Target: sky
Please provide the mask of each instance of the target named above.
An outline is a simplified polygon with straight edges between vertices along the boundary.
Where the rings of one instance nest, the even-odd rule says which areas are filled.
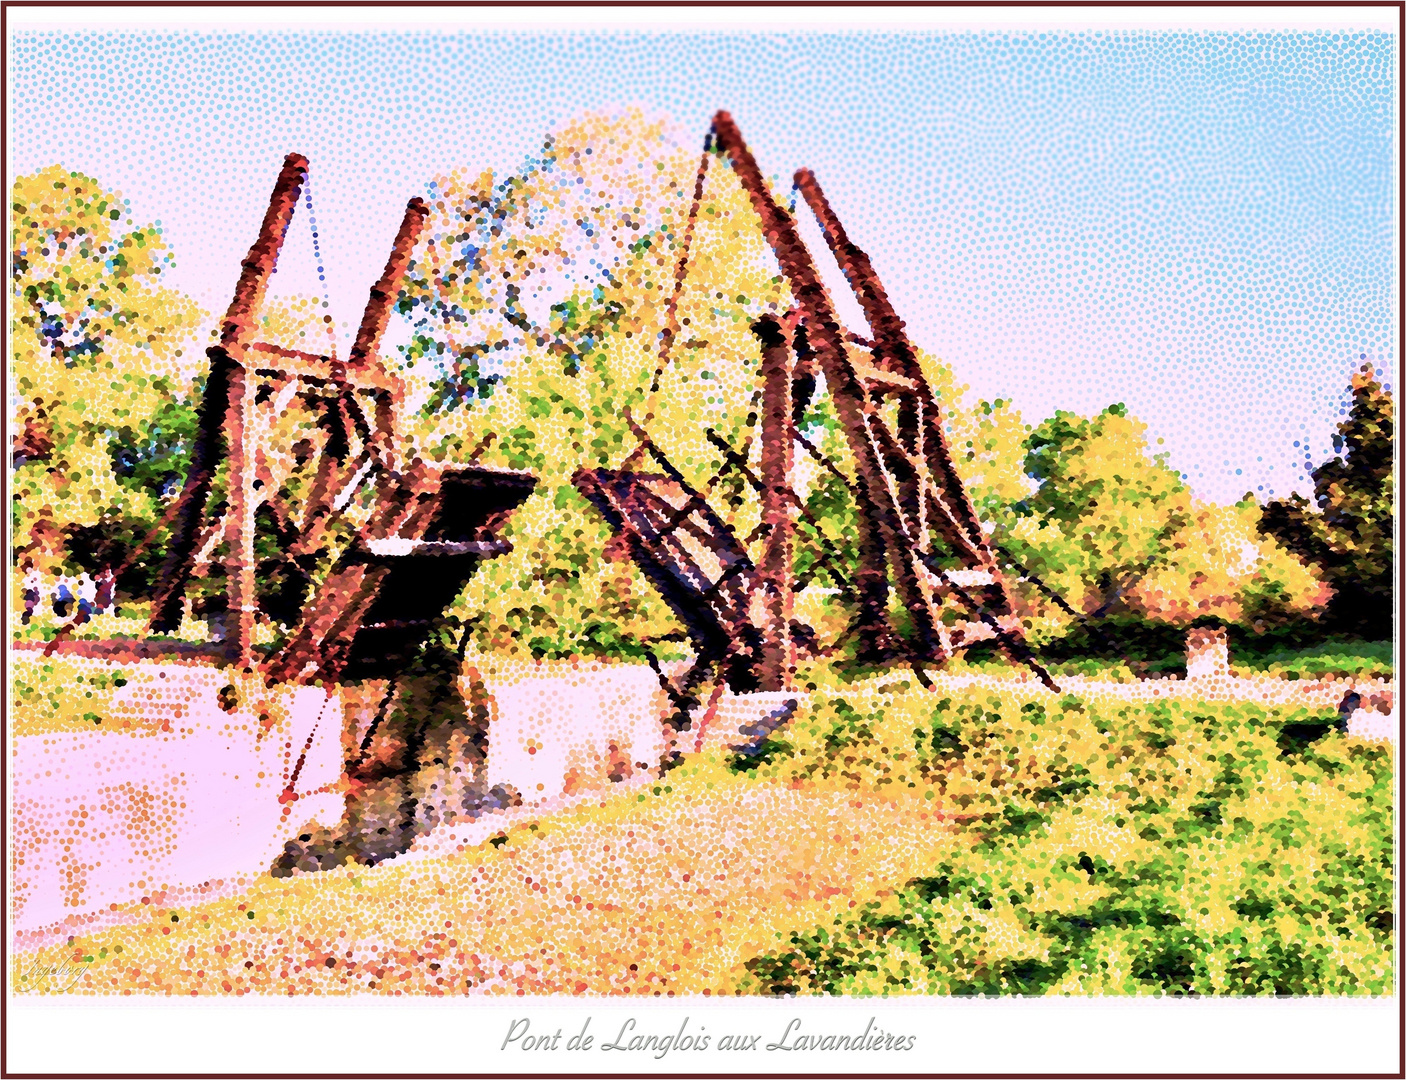
[[[914,342],[951,365],[974,399],[1008,399],[1032,424],[1060,409],[1089,414],[1118,401],[1148,425],[1150,440],[1204,500],[1311,492],[1308,470],[1328,457],[1352,370],[1368,359],[1394,390],[1397,361],[1397,35],[1347,26],[1294,30],[1022,29],[1016,26],[912,30],[875,17],[875,29],[809,31],[770,19],[766,32],[635,32],[581,28],[551,32],[552,21],[500,8],[536,31],[455,29],[406,13],[354,31],[330,9],[314,9],[291,30],[275,9],[258,9],[267,29],[64,30],[59,9],[18,28],[10,10],[8,142],[9,179],[57,162],[121,191],[139,224],[158,220],[178,262],[170,283],[223,312],[286,152],[308,156],[327,292],[344,354],[409,199],[451,168],[513,170],[540,147],[546,132],[577,115],[636,107],[670,119],[700,145],[716,109],[731,110],[764,172],[787,179],[801,165],[812,167],[853,240],[868,252]],[[305,218],[291,229],[279,276],[320,292]],[[813,227],[806,230],[819,263],[825,254]]]

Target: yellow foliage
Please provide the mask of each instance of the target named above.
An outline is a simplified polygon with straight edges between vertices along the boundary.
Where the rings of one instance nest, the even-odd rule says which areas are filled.
[[[569,483],[579,467],[618,467],[639,445],[623,415],[628,411],[691,484],[710,488],[722,470],[723,455],[706,437],[709,428],[756,460],[758,447],[747,445],[756,423],[758,346],[750,326],[762,313],[787,311],[790,299],[748,199],[727,164],[711,154],[696,222],[687,224],[699,160],[661,123],[636,112],[583,118],[551,133],[540,153],[512,177],[451,173],[434,181],[431,217],[401,306],[415,323],[403,366],[417,410],[406,418],[418,453],[447,463],[464,460],[477,449],[486,464],[532,470],[538,489],[509,526],[515,552],[481,568],[468,601],[486,617],[486,638],[502,641],[510,626],[549,652],[591,636],[675,633],[674,621],[634,566],[600,559],[610,532]],[[757,503],[733,475],[711,491],[711,501],[739,537],[749,537],[759,524]],[[547,307],[546,287],[563,279],[576,291]]]
[[[326,313],[326,302],[321,299],[304,295],[265,297],[256,315],[255,329],[251,336],[253,341],[317,355],[334,355],[335,341],[331,328],[331,316]]]
[[[16,179],[12,187],[10,359],[13,389],[11,422],[15,430],[29,432],[47,448],[16,471],[14,508],[17,544],[47,547],[42,534],[74,525],[91,525],[110,512],[151,514],[150,500],[141,492],[118,485],[110,461],[114,433],[138,433],[173,397],[187,391],[209,329],[203,311],[187,297],[162,286],[160,277],[174,262],[157,226],[136,227],[124,200],[89,177],[53,166]]]
[[[1211,615],[1236,624],[1264,614],[1305,616],[1325,604],[1332,592],[1309,567],[1274,541],[1261,535],[1256,528],[1262,511],[1255,503],[1219,506],[1196,503],[1191,520],[1171,537],[1164,562],[1146,575],[1130,591],[1129,598],[1138,609],[1151,618],[1180,625]],[[1271,601],[1276,609],[1271,613],[1262,610]]]

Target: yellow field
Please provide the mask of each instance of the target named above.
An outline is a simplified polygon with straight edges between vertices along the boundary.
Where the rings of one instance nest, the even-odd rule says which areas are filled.
[[[186,910],[133,905],[124,924],[13,961],[12,977],[58,969],[77,993],[244,994],[459,993],[726,994],[734,989],[742,960],[775,941],[775,933],[850,909],[919,872],[953,840],[931,803],[752,784],[706,759],[676,771],[645,795],[627,795],[514,830],[500,846],[489,843],[446,856],[260,882],[242,894]]]

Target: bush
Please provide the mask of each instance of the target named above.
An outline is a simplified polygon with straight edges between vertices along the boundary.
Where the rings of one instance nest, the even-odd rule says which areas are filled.
[[[1297,678],[1319,678],[1329,674],[1347,677],[1367,677],[1390,678],[1394,670],[1394,647],[1391,641],[1358,641],[1347,639],[1331,639],[1311,646],[1281,646],[1259,651],[1232,649],[1234,666],[1244,670]]]

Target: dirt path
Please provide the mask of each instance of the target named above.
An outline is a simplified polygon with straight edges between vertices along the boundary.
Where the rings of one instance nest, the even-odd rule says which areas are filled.
[[[592,993],[664,995],[731,991],[741,960],[774,944],[776,932],[838,914],[927,869],[953,837],[940,815],[915,799],[897,802],[834,792],[801,791],[750,782],[719,772],[675,782],[672,791],[639,803],[634,795],[512,832],[507,842],[406,864],[258,882],[246,893],[191,909],[148,908],[138,922],[81,939],[47,953],[47,959],[94,956],[75,988],[76,992],[257,993]]]

